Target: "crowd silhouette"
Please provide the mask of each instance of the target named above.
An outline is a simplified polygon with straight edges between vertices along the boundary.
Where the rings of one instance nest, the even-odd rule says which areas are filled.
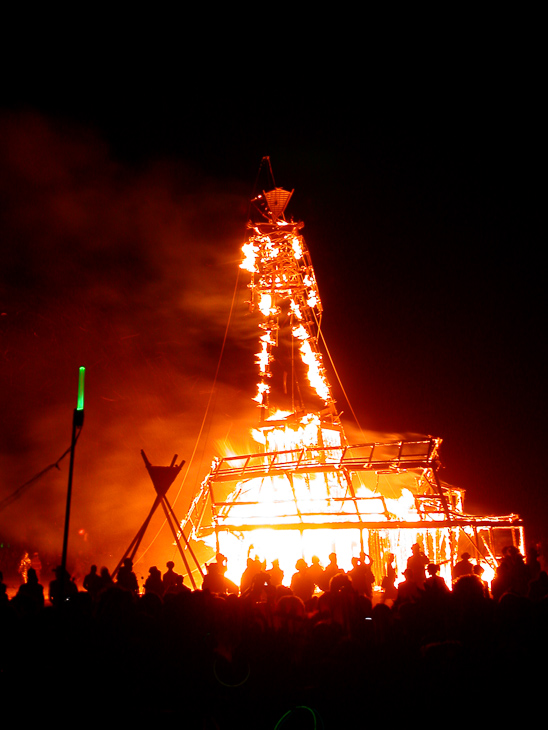
[[[548,577],[534,548],[524,558],[514,546],[506,547],[490,585],[482,579],[480,567],[465,553],[454,566],[451,587],[439,575],[440,566],[429,561],[419,545],[415,545],[399,582],[390,555],[385,556],[386,575],[376,580],[368,555],[355,558],[348,573],[339,567],[334,553],[324,569],[315,555],[309,566],[302,557],[296,561],[294,574],[285,581],[276,558],[269,566],[251,557],[238,585],[226,578],[227,560],[220,554],[206,566],[202,587],[191,590],[170,560],[163,571],[153,565],[140,587],[131,560],[126,558],[115,576],[92,564],[79,589],[71,576],[57,571],[45,589],[35,569],[27,565],[25,577],[12,597],[0,573],[1,633],[0,680],[4,695],[19,707],[49,705],[58,697],[64,713],[75,699],[82,710],[89,696],[95,700],[86,711],[91,719],[117,715],[131,720],[146,716],[179,721],[183,728],[276,728],[287,727],[364,727],[372,718],[382,722],[407,720],[414,713],[432,712],[438,723],[449,705],[455,712],[464,709],[458,694],[478,696],[492,719],[497,706],[505,718],[514,710],[523,718],[534,708],[543,680],[547,643]],[[109,696],[116,702],[109,710],[100,698]]]

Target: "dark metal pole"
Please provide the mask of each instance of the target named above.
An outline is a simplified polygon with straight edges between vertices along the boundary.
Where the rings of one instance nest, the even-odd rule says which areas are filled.
[[[68,537],[69,529],[73,476],[75,450],[77,429],[83,425],[84,415],[83,410],[75,409],[73,415],[72,433],[70,459],[65,519],[63,546],[61,564],[61,575],[57,577],[60,582],[60,591],[59,596],[63,601],[65,589],[65,579],[67,560]]]

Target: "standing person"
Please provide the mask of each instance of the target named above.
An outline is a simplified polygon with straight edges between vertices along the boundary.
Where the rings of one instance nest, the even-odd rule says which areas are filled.
[[[423,587],[426,577],[425,571],[426,565],[430,562],[427,556],[423,552],[419,544],[415,543],[412,547],[412,554],[407,561],[407,568],[412,572],[413,580],[419,589]]]
[[[427,570],[429,577],[425,580],[424,587],[428,592],[440,595],[444,595],[448,593],[449,589],[444,579],[439,574],[440,568],[440,564],[428,563]]]
[[[483,588],[484,596],[489,599],[491,596],[489,588],[488,582],[483,579],[484,568],[481,565],[477,564],[473,568],[474,575],[476,575],[481,582]]]
[[[78,593],[78,589],[73,579],[67,570],[63,571],[62,566],[57,566],[54,571],[56,577],[49,584],[49,599],[52,606],[57,607],[61,605],[64,600]]]
[[[98,573],[97,565],[91,565],[90,571],[84,578],[83,583],[83,587],[90,595],[93,600],[95,600],[102,586],[102,582],[101,578]]]
[[[330,583],[332,578],[339,573],[344,572],[338,565],[336,552],[335,554],[334,552],[329,555],[329,562],[324,570],[323,583],[323,590],[328,592]]]
[[[373,585],[375,582],[375,577],[372,571],[370,562],[366,563],[365,560],[366,554],[362,553],[360,558],[354,557],[351,560],[353,566],[348,575],[352,582],[353,587],[359,595],[364,595],[371,599],[372,599],[372,593]]]
[[[116,584],[120,587],[130,591],[133,595],[137,596],[139,592],[139,588],[137,578],[135,573],[133,570],[133,561],[129,558],[124,558],[123,563],[118,572],[116,580]]]
[[[224,575],[221,570],[218,562],[213,561],[205,565],[206,570],[206,574],[203,579],[202,587],[202,591],[207,591],[213,594],[221,595],[225,595],[227,591]]]
[[[103,566],[100,571],[99,575],[100,579],[100,592],[102,593],[114,586],[114,582],[107,567]]]
[[[324,590],[324,570],[321,564],[318,556],[314,555],[311,559],[311,564],[309,567],[309,573],[316,586],[321,590]]]
[[[372,562],[371,557],[362,552],[360,555],[361,562],[363,566],[365,580],[366,582],[366,595],[370,598],[372,598],[373,591],[373,587],[376,581],[376,579],[372,569]]]
[[[33,612],[36,613],[43,609],[45,604],[44,590],[38,579],[36,572],[31,566],[28,570],[27,581],[20,586],[14,599],[16,604],[26,600],[29,606],[33,606]]]
[[[540,554],[539,550],[536,545],[531,545],[528,550],[526,556],[526,563],[529,573],[529,580],[537,580],[539,577],[542,571],[540,559]]]
[[[260,562],[257,558],[251,558],[249,555],[246,562],[246,567],[241,577],[240,586],[240,594],[244,594],[252,585],[254,577],[260,573],[262,569],[262,566]]]
[[[39,555],[37,551],[35,551],[32,556],[30,560],[30,565],[35,571],[38,582],[40,582],[41,572],[42,568],[42,564]]]
[[[0,572],[0,607],[7,606],[9,602],[9,598],[7,590],[7,586],[4,582],[3,578],[3,574],[4,573]]]
[[[526,595],[529,583],[529,573],[523,557],[517,548],[513,545],[508,545],[502,549],[502,558],[495,572],[495,576],[491,584],[491,591],[494,598],[497,602],[505,592],[510,592],[520,595]]]
[[[278,559],[272,559],[272,567],[265,572],[270,578],[270,584],[275,587],[281,585],[283,580],[284,575],[284,571],[280,568]]]
[[[393,564],[395,559],[394,553],[386,553],[386,575],[382,578],[383,598],[382,597],[383,602],[387,600],[395,600],[398,594],[398,591],[395,584],[397,576],[397,571]]]
[[[188,586],[184,584],[184,575],[175,573],[176,579],[174,583],[164,592],[164,596],[168,596],[172,594],[176,594],[192,592]]]
[[[308,566],[305,560],[301,558],[296,563],[295,567],[297,571],[292,577],[290,587],[294,595],[295,595],[302,599],[305,604],[313,596],[315,588],[315,584],[309,572]]]
[[[223,562],[218,560],[210,562],[206,566],[206,574],[203,579],[202,588],[203,591],[208,591],[213,594],[222,595],[231,594],[238,595],[240,591],[238,586],[233,582],[228,579],[225,575],[226,568]]]
[[[163,574],[162,579],[164,594],[172,588],[173,588],[179,584],[181,576],[174,571],[174,562],[169,560],[166,564],[167,571]]]
[[[144,585],[144,594],[153,593],[162,598],[164,593],[164,586],[161,573],[157,566],[150,566],[149,573]]]
[[[21,576],[21,582],[26,584],[27,580],[28,569],[31,567],[31,560],[28,552],[25,551],[21,559],[18,567],[18,571]]]
[[[395,609],[398,610],[403,604],[412,603],[420,599],[424,592],[422,588],[417,585],[412,569],[406,568],[403,574],[404,580],[397,585],[397,597],[393,604]]]
[[[470,560],[471,555],[467,552],[463,552],[461,556],[461,560],[456,563],[453,568],[452,573],[452,581],[454,582],[464,575],[472,575],[474,571],[474,566]]]

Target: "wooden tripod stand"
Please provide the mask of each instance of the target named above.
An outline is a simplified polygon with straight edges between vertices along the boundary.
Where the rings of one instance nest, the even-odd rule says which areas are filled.
[[[180,527],[181,523],[176,517],[166,495],[168,490],[180,472],[185,462],[184,460],[176,466],[177,453],[169,466],[153,466],[142,449],[141,454],[156,491],[156,497],[150,511],[141,527],[112,574],[114,578],[126,558],[133,560],[146,531],[157,508],[161,505],[177,546],[193,588],[196,589],[196,584],[188,561],[181,543],[183,541],[191,556],[201,576],[203,577],[202,569],[188,541]]]

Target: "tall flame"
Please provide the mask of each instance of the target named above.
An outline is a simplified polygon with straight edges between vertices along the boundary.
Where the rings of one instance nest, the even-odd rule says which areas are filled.
[[[250,273],[251,308],[260,314],[259,350],[255,355],[260,377],[254,399],[261,407],[261,425],[250,431],[259,449],[257,454],[231,455],[215,460],[202,488],[211,501],[215,534],[211,536],[211,545],[228,557],[228,576],[237,583],[250,556],[265,562],[278,559],[288,585],[298,557],[310,561],[315,554],[326,566],[330,553],[336,553],[340,568],[350,570],[352,559],[368,553],[379,585],[391,565],[401,579],[414,544],[418,543],[431,561],[439,564],[442,577],[451,585],[451,567],[458,550],[458,535],[472,542],[479,539],[475,526],[453,528],[453,518],[463,521],[463,491],[453,487],[442,487],[437,476],[441,440],[429,437],[419,440],[349,445],[338,415],[318,344],[322,307],[309,253],[300,231],[302,224],[286,221],[277,210],[265,223],[251,224],[249,239],[243,246],[241,268]],[[271,402],[275,351],[279,344],[284,326],[305,370],[309,389],[324,404],[315,410],[304,405],[281,411]],[[232,483],[236,486],[224,500],[216,502],[215,488]],[[494,554],[484,539],[480,552],[494,564]]]

